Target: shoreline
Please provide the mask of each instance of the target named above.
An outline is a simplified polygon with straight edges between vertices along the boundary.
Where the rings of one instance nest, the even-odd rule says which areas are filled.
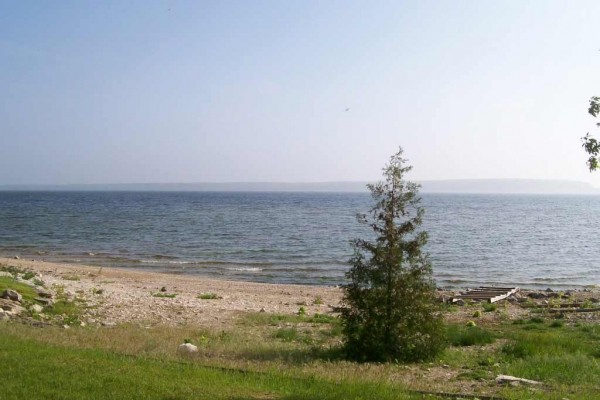
[[[251,312],[294,314],[302,307],[310,314],[330,312],[341,303],[342,291],[334,287],[287,284],[279,284],[224,280],[174,274],[92,266],[80,264],[60,263],[0,257],[0,266],[12,266],[35,272],[48,288],[62,286],[68,295],[84,297],[93,310],[88,319],[108,325],[123,323],[182,325],[188,324],[221,328],[228,326],[240,315]],[[198,295],[211,293],[220,298],[214,299],[200,299]],[[162,294],[175,297],[155,297]]]
[[[159,325],[182,326],[188,325],[221,330],[231,327],[238,319],[253,313],[261,313],[292,315],[302,312],[308,315],[321,314],[336,314],[341,304],[343,292],[341,288],[312,285],[261,283],[208,278],[197,276],[84,265],[0,257],[0,267],[13,267],[34,272],[37,279],[44,281],[44,286],[54,292],[61,289],[71,298],[84,300],[88,307],[83,319],[87,323],[111,326],[126,323],[131,323],[146,327]],[[600,297],[600,289],[596,287],[591,289],[581,288],[568,290],[573,300],[593,299],[596,303]],[[560,297],[558,290],[520,288],[519,297],[525,297],[534,293],[543,293],[534,299],[542,299]],[[452,297],[465,289],[438,289],[439,298]],[[470,311],[467,306],[460,314]],[[202,294],[207,295],[212,298],[201,298]],[[542,294],[548,290],[550,295]]]
[[[342,277],[340,280],[325,282],[289,282],[274,280],[261,279],[259,274],[254,278],[245,275],[209,273],[188,266],[188,264],[195,264],[195,262],[185,262],[161,265],[161,260],[143,261],[127,260],[134,264],[130,265],[110,266],[102,262],[68,257],[60,259],[53,259],[58,257],[36,254],[20,254],[16,255],[0,254],[0,262],[15,261],[20,261],[97,269],[128,271],[145,274],[157,274],[171,276],[179,276],[185,279],[208,281],[221,281],[269,285],[286,285],[335,289],[344,283]],[[536,279],[526,279],[526,283],[492,280],[473,281],[460,278],[436,277],[435,270],[433,276],[438,290],[449,291],[458,291],[481,286],[518,287],[523,290],[532,291],[542,291],[548,288],[560,291],[575,291],[600,289],[600,282],[594,282],[573,284],[554,282],[532,282]],[[196,262],[200,264],[210,264],[210,262]],[[99,256],[91,252],[91,257]],[[219,260],[218,264],[223,264]]]

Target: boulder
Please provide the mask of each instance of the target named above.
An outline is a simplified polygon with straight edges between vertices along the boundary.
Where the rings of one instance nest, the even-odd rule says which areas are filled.
[[[38,296],[41,298],[52,298],[52,293],[42,288],[38,288],[37,291]]]
[[[38,304],[35,304],[31,306],[31,310],[38,314],[44,311],[42,306]]]
[[[22,298],[21,294],[14,290],[10,289],[6,289],[0,294],[0,298],[7,299],[18,302],[22,302]]]
[[[43,298],[39,297],[34,299],[37,302],[45,306],[51,306],[55,303],[54,302],[52,299],[48,298]]]
[[[0,298],[0,309],[4,310],[4,314],[17,315],[25,311],[25,308],[18,304],[18,303],[11,300],[7,299]]]
[[[183,354],[193,354],[198,352],[198,347],[190,343],[183,343],[178,346],[178,353]]]

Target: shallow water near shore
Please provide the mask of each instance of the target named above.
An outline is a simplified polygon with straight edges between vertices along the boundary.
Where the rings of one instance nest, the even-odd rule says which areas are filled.
[[[369,211],[371,199],[368,193],[105,192],[0,192],[0,255],[103,266],[141,269],[258,282],[333,285],[343,283],[351,252],[350,239],[369,236],[369,231],[356,222],[356,214]],[[423,205],[426,211],[423,228],[429,233],[428,248],[438,286],[465,287],[480,285],[513,285],[536,288],[569,288],[600,284],[600,241],[597,236],[600,219],[600,196],[423,194]]]

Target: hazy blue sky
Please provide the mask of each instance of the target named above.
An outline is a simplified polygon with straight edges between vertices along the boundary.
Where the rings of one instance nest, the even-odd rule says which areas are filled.
[[[600,94],[600,1],[213,1],[0,1],[0,184],[39,183],[105,183],[226,181],[321,181],[377,179],[387,158],[401,145],[414,168],[412,179],[493,178],[535,178],[584,180],[600,187],[600,173],[588,173],[580,139],[588,130],[600,135],[586,109],[589,97]]]

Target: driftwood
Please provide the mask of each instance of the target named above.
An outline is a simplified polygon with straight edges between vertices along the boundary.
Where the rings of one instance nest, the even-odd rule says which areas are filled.
[[[456,302],[460,300],[485,300],[492,303],[502,300],[516,293],[520,290],[518,287],[478,287],[480,288],[472,289],[468,290],[466,293],[455,296],[452,298],[452,302]]]
[[[498,375],[496,378],[496,382],[500,384],[504,384],[506,383],[510,384],[515,383],[520,383],[532,385],[540,385],[543,383],[537,381],[506,375]]]

